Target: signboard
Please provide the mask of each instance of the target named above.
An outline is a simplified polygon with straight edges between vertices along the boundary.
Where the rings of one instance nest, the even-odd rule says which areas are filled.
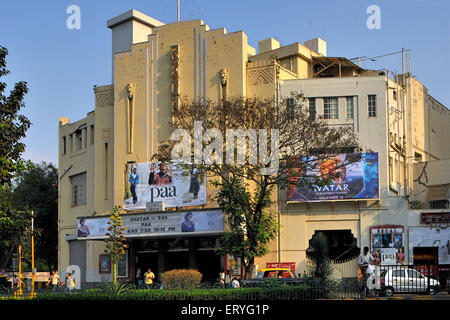
[[[146,205],[146,212],[160,212],[165,210],[165,207],[164,202],[160,201],[161,202],[147,202]]]
[[[424,223],[449,223],[450,221],[450,212],[430,212],[424,213],[426,212],[422,213],[421,214],[421,222]]]
[[[425,227],[409,227],[409,249],[410,259],[412,259],[413,251],[415,247],[437,247],[438,251],[438,264],[450,264],[450,260],[449,256],[450,250],[450,228],[441,229]]]
[[[294,262],[277,262],[275,263],[266,263],[266,268],[286,268],[291,269],[295,274],[295,267],[296,263]]]
[[[381,225],[379,226],[374,226],[370,228],[371,242],[371,251],[375,259],[378,259],[380,265],[386,265],[405,264],[404,241],[404,227],[400,225]]]
[[[139,209],[146,209],[147,203],[160,202],[164,202],[166,207],[191,206],[206,204],[206,174],[201,172],[195,165],[189,166],[185,166],[180,163],[166,162],[152,162],[150,163],[143,163],[127,164],[126,168],[125,177],[124,209],[130,210]]]
[[[121,215],[122,219],[123,227],[125,227],[124,233],[127,238],[134,237],[161,235],[179,235],[183,233],[187,233],[204,234],[222,232],[224,231],[224,215],[222,210],[218,209],[212,210],[186,211],[181,212],[146,214],[129,214]],[[79,231],[81,227],[84,232],[78,234],[78,240],[89,239],[105,239],[109,225],[106,223],[111,220],[109,216],[101,216],[103,217],[81,218],[78,220]]]
[[[329,185],[322,186],[314,185],[310,188],[305,187],[296,183],[296,178],[291,179],[292,184],[287,190],[287,198],[288,202],[314,202],[355,199],[379,199],[379,174],[378,153],[362,153],[359,161],[344,166],[348,154],[343,154],[323,160],[318,161],[317,170],[306,172],[305,176],[330,177],[331,181]],[[310,162],[315,161],[313,156],[304,160]]]

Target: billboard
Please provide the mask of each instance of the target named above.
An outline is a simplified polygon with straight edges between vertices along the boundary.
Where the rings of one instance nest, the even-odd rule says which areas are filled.
[[[197,234],[219,233],[224,231],[224,215],[222,210],[218,209],[208,210],[188,211],[155,213],[149,214],[129,214],[121,215],[124,229],[124,235],[128,238],[145,236],[166,235]],[[100,217],[84,217],[78,219],[78,240],[101,239],[106,238],[107,230],[109,226],[107,222],[111,220],[109,216],[104,216]]]
[[[290,185],[287,189],[287,202],[315,202],[339,200],[362,199],[379,199],[379,166],[378,153],[362,153],[359,161],[344,165],[349,162],[346,158],[350,156],[347,154],[342,154],[322,160],[317,160],[316,169],[307,171],[304,176],[315,177],[329,177],[331,181],[329,184],[323,186],[315,185],[308,187],[302,183],[298,183],[298,178],[291,179]],[[307,157],[305,161],[312,162],[316,161],[314,157]]]
[[[384,265],[388,265],[405,264],[404,239],[404,227],[400,225],[381,225],[379,226],[374,226],[370,228],[371,244],[371,248],[372,254],[379,264]]]
[[[206,204],[206,174],[201,172],[195,165],[189,166],[171,162],[151,162],[149,163],[139,163],[127,164],[124,178],[125,182],[124,199],[124,203],[123,208],[127,210],[146,209],[146,203],[160,202],[163,201],[166,207],[191,206]]]

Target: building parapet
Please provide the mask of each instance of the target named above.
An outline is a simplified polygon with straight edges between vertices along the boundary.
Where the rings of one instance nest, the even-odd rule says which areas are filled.
[[[114,104],[114,85],[106,85],[104,86],[94,86],[95,100],[95,108],[99,108],[107,106],[113,106]]]

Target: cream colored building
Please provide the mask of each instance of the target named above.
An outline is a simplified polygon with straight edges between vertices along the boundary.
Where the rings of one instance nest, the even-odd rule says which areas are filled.
[[[283,192],[274,195],[281,227],[280,234],[271,246],[271,253],[256,262],[261,269],[268,262],[295,262],[298,274],[306,268],[305,251],[314,232],[318,230],[338,230],[349,231],[357,241],[357,247],[367,245],[369,240],[369,227],[386,223],[407,225],[408,202],[405,198],[412,186],[411,154],[422,153],[423,160],[450,158],[449,154],[440,147],[448,133],[442,132],[449,129],[448,111],[427,95],[426,90],[415,80],[408,78],[408,85],[415,90],[401,90],[396,82],[376,72],[362,69],[347,59],[326,56],[326,42],[318,38],[281,47],[274,38],[259,41],[258,52],[248,44],[247,35],[241,31],[228,33],[224,28],[211,30],[202,20],[183,21],[165,24],[135,10],[131,10],[107,21],[112,33],[113,78],[111,84],[94,87],[95,109],[83,119],[73,122],[61,116],[59,127],[59,238],[58,267],[62,272],[70,265],[80,265],[82,282],[93,283],[111,280],[111,273],[102,271],[103,241],[78,239],[77,230],[81,217],[92,219],[107,217],[114,205],[124,206],[124,172],[127,164],[150,162],[158,147],[158,143],[168,139],[172,131],[171,112],[183,97],[219,99],[225,96],[250,96],[283,98],[291,90],[302,90],[306,96],[318,98],[317,113],[321,113],[320,97],[338,96],[340,117],[329,122],[334,125],[351,125],[358,134],[364,147],[371,148],[380,154],[380,200],[292,204],[287,204]],[[168,269],[186,267],[197,268],[205,274],[205,279],[216,279],[220,269],[227,265],[227,258],[213,254],[219,234],[214,236],[182,237],[138,237],[131,240],[129,250],[119,266],[119,276],[124,280],[134,281],[138,266],[144,269],[150,266],[157,275]],[[373,120],[366,115],[367,94],[376,94],[377,115]],[[347,119],[344,104],[345,97],[353,97],[354,119]],[[208,190],[208,200],[205,205],[190,209],[218,208],[211,195],[213,190]],[[144,209],[130,212],[130,214],[145,214]],[[402,91],[405,92],[403,104],[399,102]],[[438,129],[428,124],[439,123]],[[426,132],[426,139],[421,139],[422,132]],[[413,100],[414,109],[407,109],[411,104]],[[439,112],[447,117],[438,116]]]

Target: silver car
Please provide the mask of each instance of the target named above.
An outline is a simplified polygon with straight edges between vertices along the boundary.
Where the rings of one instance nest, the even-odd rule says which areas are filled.
[[[416,292],[427,292],[431,295],[433,295],[440,290],[440,284],[436,279],[429,278],[415,270],[410,268],[404,267],[398,267],[396,268],[390,268],[386,270],[383,274],[381,278],[381,284],[384,290],[385,296],[391,296],[395,292],[405,292],[409,293]]]

